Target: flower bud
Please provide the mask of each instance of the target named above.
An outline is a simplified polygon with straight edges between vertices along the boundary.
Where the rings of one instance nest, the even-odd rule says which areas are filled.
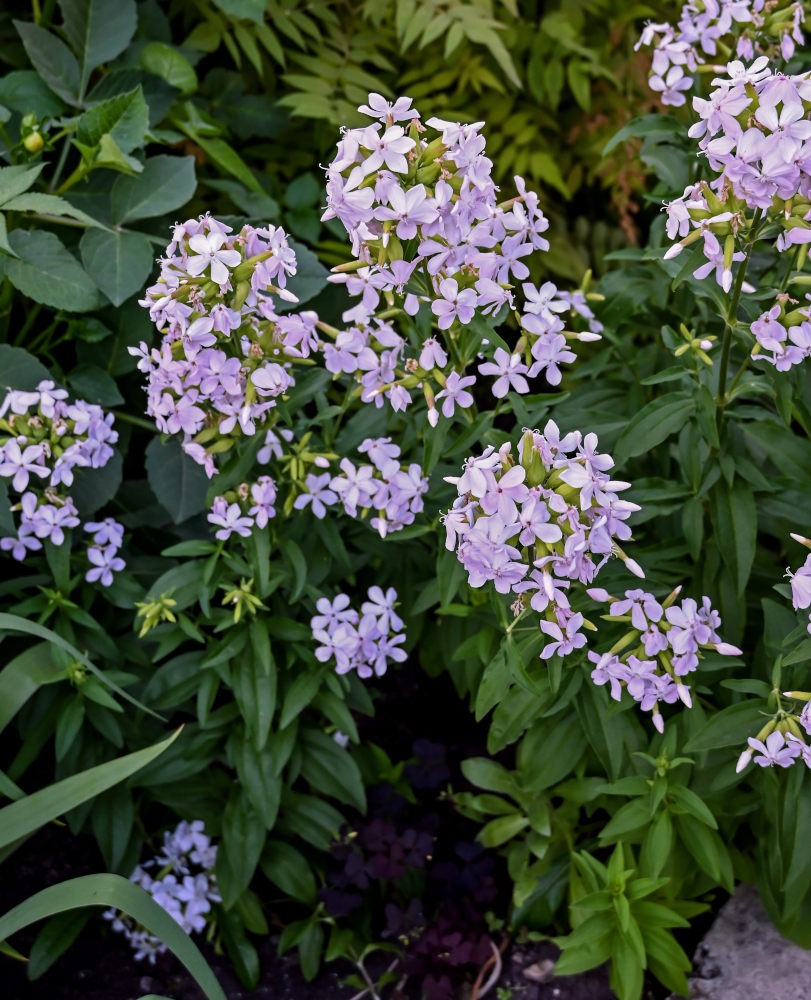
[[[36,131],[33,131],[23,139],[23,145],[28,152],[34,154],[40,152],[44,145],[44,140],[40,132]]]
[[[746,748],[740,755],[736,764],[736,773],[739,773],[747,767],[751,760],[753,755],[753,752],[751,748]]]

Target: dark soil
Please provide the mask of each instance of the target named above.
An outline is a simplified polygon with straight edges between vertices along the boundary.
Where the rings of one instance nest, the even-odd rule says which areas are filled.
[[[149,994],[181,1000],[203,1000],[203,994],[170,953],[159,957],[155,965],[135,961],[127,941],[96,916],[90,920],[68,951],[35,983],[28,982],[23,964],[0,954],[0,997],[7,1000],[134,1000]],[[409,757],[414,740],[425,739],[444,744],[458,786],[458,764],[464,757],[485,753],[486,726],[476,724],[445,676],[432,680],[416,669],[411,677],[404,671],[395,695],[381,697],[375,719],[363,720],[361,738],[381,744],[395,760]],[[105,870],[92,836],[72,837],[66,826],[51,824],[23,845],[8,862],[0,866],[0,914],[46,886],[81,875]],[[215,954],[210,946],[200,945],[229,1000],[348,1000],[358,995],[358,988],[342,985],[343,978],[355,971],[348,962],[338,961],[311,983],[306,983],[298,970],[295,951],[281,957],[276,954],[277,934],[263,942],[253,939],[259,953],[262,973],[259,987],[251,992],[240,984],[227,957]],[[497,987],[512,990],[511,1000],[613,1000],[605,967],[572,977],[557,978],[550,974],[557,949],[549,942],[511,945],[503,958],[501,976],[485,996],[495,1000]],[[28,952],[36,931],[18,934],[12,943],[23,953]],[[408,984],[396,1000],[419,1000],[418,984]],[[666,991],[651,983],[644,993],[644,1000],[666,997]],[[697,941],[682,942],[691,953]],[[467,988],[461,988],[459,1000],[466,1000]],[[384,994],[388,1000],[393,987],[387,987]],[[372,974],[378,971],[370,960]]]

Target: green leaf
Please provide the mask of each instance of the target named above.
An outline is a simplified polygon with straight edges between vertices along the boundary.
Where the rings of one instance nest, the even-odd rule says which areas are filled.
[[[91,916],[91,911],[79,914],[72,912],[63,913],[53,917],[43,926],[32,946],[28,958],[27,973],[29,980],[35,980],[44,974],[75,940]]]
[[[28,190],[38,177],[42,169],[42,163],[32,166],[19,165],[0,167],[0,203],[4,208],[6,203]]]
[[[55,663],[51,656],[49,643],[43,642],[29,647],[5,665],[0,674],[0,732],[40,686],[66,679],[64,667]]]
[[[691,396],[686,393],[670,393],[649,403],[634,415],[614,446],[614,457],[616,464],[620,465],[629,458],[644,454],[654,448],[669,436],[682,428],[694,411],[695,405]]]
[[[176,525],[205,509],[208,479],[202,467],[185,454],[175,437],[163,442],[156,436],[147,446],[145,463],[149,484],[156,497],[169,513]]]
[[[23,115],[33,112],[38,119],[58,117],[64,111],[64,105],[35,70],[18,70],[5,74],[0,80],[0,104]]]
[[[669,859],[673,840],[673,829],[670,815],[664,808],[657,815],[654,821],[649,827],[644,839],[640,855],[640,869],[652,876],[658,876],[662,869]]]
[[[603,149],[602,154],[604,156],[621,143],[630,138],[649,138],[664,142],[676,139],[682,135],[683,127],[677,118],[671,116],[658,113],[647,115],[633,119],[630,123],[619,130],[608,142]]]
[[[34,832],[42,826],[129,777],[156,758],[176,740],[182,729],[178,729],[169,738],[151,746],[73,775],[0,809],[0,848],[4,848]],[[14,931],[0,932],[0,941]],[[0,926],[8,919],[7,915],[0,920]]]
[[[88,364],[79,366],[71,372],[67,379],[69,384],[77,396],[89,402],[108,407],[120,405],[125,400],[118,390],[114,380],[107,372],[95,365]]]
[[[258,194],[265,194],[264,190],[249,167],[234,149],[224,140],[214,137],[206,137],[195,131],[189,132],[190,136],[201,148],[211,160],[225,172],[230,174],[251,190]]]
[[[499,817],[488,822],[477,835],[477,839],[486,847],[491,848],[500,846],[518,834],[530,824],[527,816],[516,814],[512,815]]]
[[[198,81],[196,73],[192,65],[180,51],[171,45],[155,41],[144,46],[139,56],[139,63],[143,69],[158,76],[171,86],[177,89],[184,97],[194,93],[198,86]]]
[[[135,0],[59,0],[64,20],[63,29],[69,43],[78,57],[80,82],[79,93],[83,95],[92,70],[120,55],[129,44],[137,28],[137,12]]]
[[[14,21],[14,25],[21,38],[26,52],[33,66],[50,89],[69,104],[76,105],[80,103],[80,70],[76,59],[65,44],[57,36],[33,23]]]
[[[107,687],[122,698],[141,710],[154,717],[163,721],[162,717],[130,695],[105,674],[82,652],[55,632],[36,622],[29,621],[15,614],[0,613],[0,631],[6,630],[22,632],[50,642],[58,646],[74,658],[78,660]]]
[[[153,250],[147,237],[140,233],[117,230],[112,232],[92,230],[85,233],[80,242],[80,250],[84,266],[99,288],[115,306],[119,306],[128,298],[140,290],[148,278],[153,262]]]
[[[308,904],[314,903],[316,898],[316,882],[311,868],[304,855],[293,846],[282,841],[272,840],[266,844],[261,860],[263,873],[289,897]]]
[[[94,283],[77,261],[54,234],[43,231],[17,229],[10,234],[9,241],[18,258],[6,261],[6,275],[17,290],[35,301],[58,309],[74,312],[92,311],[98,305],[98,296]]]
[[[193,156],[183,157],[160,155],[146,159],[143,171],[136,176],[122,176],[117,179],[112,190],[112,213],[114,221],[119,224],[166,214],[184,205],[194,194],[196,183]]]
[[[239,896],[248,886],[258,863],[265,842],[266,832],[264,823],[243,795],[234,795],[226,805],[223,820],[223,829],[221,847],[232,876],[223,887],[223,904],[229,909]],[[219,856],[217,866],[219,872],[220,865]]]
[[[212,0],[215,6],[231,17],[253,21],[257,24],[262,24],[264,20],[265,6],[265,0]]]
[[[300,744],[303,755],[301,769],[302,776],[308,781],[313,788],[356,808],[361,812],[366,811],[366,797],[360,770],[346,749],[340,748],[333,738],[318,730],[302,730],[300,737]]]
[[[279,729],[283,730],[300,715],[303,710],[315,697],[321,685],[321,674],[311,671],[306,671],[298,674],[285,695],[279,725]]]
[[[76,137],[83,146],[95,147],[101,142],[103,135],[110,135],[122,153],[127,154],[141,146],[149,125],[149,108],[144,98],[142,88],[139,86],[129,92],[115,96],[91,108],[80,116],[77,123]]]
[[[476,786],[486,790],[515,794],[518,790],[515,779],[511,773],[499,763],[486,758],[471,758],[462,762],[461,769],[466,779]]]
[[[226,996],[196,945],[169,914],[143,889],[122,876],[107,874],[98,874],[72,879],[47,888],[31,897],[0,918],[0,940],[4,940],[23,928],[52,915],[92,905],[112,907],[127,914],[158,938],[169,948],[187,969],[209,1000],[226,1000]]]
[[[750,575],[757,543],[757,507],[752,489],[743,479],[736,478],[731,488],[722,478],[714,487],[711,496],[711,515],[717,545],[723,559],[735,581],[737,594],[743,594]]]
[[[102,229],[106,229],[105,225],[74,206],[65,199],[61,197],[44,193],[32,192],[18,195],[3,206],[3,211],[27,211],[75,219],[91,227]]]
[[[11,388],[32,392],[41,381],[51,378],[49,371],[44,365],[22,348],[1,344],[0,349],[0,384],[4,388]]]
[[[690,814],[702,823],[714,830],[718,830],[718,825],[713,814],[704,802],[693,792],[687,787],[672,784],[667,792],[673,803]]]
[[[762,727],[766,717],[763,711],[766,703],[748,700],[726,708],[712,716],[706,724],[688,740],[684,747],[685,753],[693,753],[733,746],[745,747],[747,738]]]
[[[289,304],[289,308],[298,309],[304,303],[312,299],[328,286],[327,279],[328,271],[320,262],[315,254],[304,245],[295,240],[288,240],[289,244],[296,254],[298,263],[296,274],[288,278],[287,289],[298,297],[299,302]],[[287,311],[288,305],[285,303],[283,311]]]

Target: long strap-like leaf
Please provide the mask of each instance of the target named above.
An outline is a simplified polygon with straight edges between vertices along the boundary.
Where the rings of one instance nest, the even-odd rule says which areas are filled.
[[[80,804],[121,782],[153,760],[177,738],[181,730],[179,728],[171,737],[151,746],[71,776],[12,803],[0,809],[0,849],[30,834],[42,826]]]
[[[0,940],[4,940],[23,928],[37,921],[68,910],[91,906],[112,907],[127,914],[158,938],[169,948],[189,971],[209,1000],[226,1000],[226,996],[197,946],[166,911],[162,909],[148,893],[122,876],[110,874],[97,874],[76,878],[44,889],[17,906],[0,918]]]
[[[59,646],[80,662],[104,684],[121,697],[143,711],[163,721],[167,721],[163,717],[138,701],[119,686],[110,680],[89,658],[70,643],[53,631],[38,623],[29,621],[19,616],[7,613],[0,613],[0,631],[7,630],[23,632],[51,642]]]

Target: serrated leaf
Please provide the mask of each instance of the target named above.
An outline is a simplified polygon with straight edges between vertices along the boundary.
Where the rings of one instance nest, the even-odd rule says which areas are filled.
[[[139,86],[129,92],[115,96],[91,108],[80,116],[77,123],[76,137],[84,146],[93,147],[98,145],[106,133],[111,136],[122,153],[127,154],[142,145],[149,123],[149,108],[144,98],[142,88]]]
[[[107,228],[103,223],[93,218],[61,197],[45,193],[33,192],[27,192],[12,199],[3,206],[3,210],[14,211],[29,211],[41,214],[52,215],[74,219],[94,228],[103,229]]]
[[[83,96],[92,70],[121,54],[128,45],[134,34],[137,26],[137,12],[135,0],[59,0],[64,20],[63,30],[78,59],[79,79],[79,95]]]
[[[9,240],[17,256],[6,262],[6,275],[14,286],[19,291],[33,300],[58,309],[75,312],[94,310],[99,302],[95,284],[55,234],[44,231],[28,231],[20,229],[10,233]]]
[[[5,208],[6,203],[27,191],[37,178],[42,169],[42,163],[31,166],[19,165],[0,167],[0,207]]]
[[[26,52],[32,64],[42,79],[53,92],[69,104],[76,105],[80,103],[80,71],[78,62],[66,44],[55,35],[33,23],[14,21],[14,25],[21,38]]]

